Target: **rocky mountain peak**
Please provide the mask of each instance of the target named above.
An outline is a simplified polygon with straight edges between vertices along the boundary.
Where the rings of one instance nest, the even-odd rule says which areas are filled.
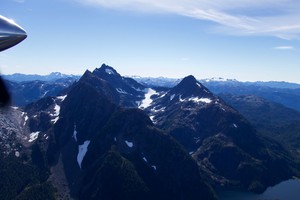
[[[99,68],[96,68],[92,73],[93,75],[106,81],[110,83],[113,87],[118,88],[123,88],[122,85],[124,84],[123,81],[124,78],[112,67],[105,64],[101,64],[103,65]]]
[[[121,78],[121,75],[112,67],[108,65],[104,64],[102,64],[100,68],[96,68],[93,72],[93,74],[103,77],[114,76],[120,78]]]
[[[199,82],[198,82],[194,76],[190,75],[186,77],[181,81],[181,82],[170,91],[173,94],[178,94],[182,95],[183,98],[188,97],[194,96],[203,97],[209,97],[213,95],[208,89]]]
[[[196,78],[192,75],[188,75],[190,76],[186,76],[185,79],[184,77],[180,83],[183,84],[190,84],[188,83],[192,84],[197,82]]]
[[[83,79],[92,75],[92,72],[88,70],[86,70],[80,79]]]
[[[100,79],[104,81],[109,85],[111,86],[113,91],[114,90],[117,94],[116,95],[120,100],[118,104],[128,107],[136,107],[137,102],[141,101],[144,95],[144,92],[145,86],[142,85],[138,83],[138,82],[131,78],[122,77],[115,69],[103,63],[101,67],[96,69],[91,73],[95,78]]]

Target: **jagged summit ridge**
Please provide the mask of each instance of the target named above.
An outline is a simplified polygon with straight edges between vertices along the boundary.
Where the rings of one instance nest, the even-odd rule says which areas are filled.
[[[178,85],[173,88],[179,88],[183,90],[187,90],[185,89],[190,88],[192,87],[193,89],[197,88],[201,88],[204,86],[200,83],[199,83],[193,75],[190,75],[186,77],[181,80]]]
[[[108,65],[104,64],[102,64],[100,68],[96,68],[93,72],[95,74],[99,74],[104,75],[104,74],[108,75],[112,75],[120,77],[122,76],[112,67]]]
[[[214,96],[208,89],[199,82],[198,82],[194,76],[190,75],[182,79],[182,80],[178,85],[171,89],[169,93],[172,95],[181,95],[181,98],[193,97],[197,97],[202,98],[202,97],[209,98]]]
[[[193,84],[198,82],[194,76],[192,75],[188,75],[190,76],[187,76],[181,80],[181,82],[177,85],[186,84]]]
[[[95,69],[92,73],[92,75],[98,78],[107,82],[113,89],[117,93],[115,99],[119,99],[119,103],[117,103],[117,104],[128,107],[137,107],[139,102],[143,99],[146,87],[131,78],[121,76],[114,68],[105,64],[101,64],[103,65],[99,68]]]

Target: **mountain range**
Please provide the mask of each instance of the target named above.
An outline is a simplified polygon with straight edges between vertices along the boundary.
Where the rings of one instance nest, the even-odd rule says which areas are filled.
[[[13,197],[29,199],[37,187],[44,189],[49,196],[58,198],[95,199],[217,199],[215,190],[220,187],[244,189],[256,192],[263,192],[267,187],[299,175],[298,163],[293,154],[276,141],[266,136],[256,129],[247,119],[231,106],[192,76],[187,76],[173,87],[153,87],[128,77],[121,76],[114,68],[104,64],[92,72],[86,71],[80,79],[71,83],[52,96],[37,96],[37,101],[33,101],[22,108],[12,107],[13,112],[6,113],[15,123],[7,123],[8,117],[1,113],[0,122],[6,124],[2,131],[13,130],[18,137],[3,141],[4,146],[11,140],[20,146],[4,150],[1,159],[16,159],[15,163],[35,168],[39,175],[33,180],[29,179],[19,187],[6,187],[2,196],[14,188],[19,188]],[[5,179],[4,183],[9,183],[9,176],[4,174]],[[6,165],[2,167],[11,172]]]
[[[60,79],[70,78],[74,79],[78,79],[81,77],[77,75],[71,75],[63,74],[59,72],[53,72],[47,75],[28,74],[14,73],[15,74],[6,75],[2,75],[3,78],[10,81],[17,82],[34,81],[54,81]]]
[[[209,79],[203,79],[197,80],[215,94],[221,95],[221,94],[244,95],[254,95],[270,101],[278,103],[290,108],[300,111],[300,88],[300,84],[294,83],[274,81],[264,82],[260,81],[254,82],[241,82],[234,79],[214,78]],[[57,72],[54,72],[48,75],[29,75],[23,74],[3,75],[12,94],[13,104],[19,106],[24,106],[41,98],[47,96],[53,96],[58,95],[59,92],[69,87],[74,82],[78,80],[81,77],[77,75],[68,75]],[[170,88],[175,86],[183,79],[179,79],[160,77],[156,78],[148,77],[133,76],[131,77],[122,77],[125,79],[133,79],[145,87],[166,87]]]
[[[80,199],[171,199],[196,199],[202,196],[206,199],[215,199],[213,191],[202,178],[196,163],[173,138],[165,134],[155,127],[147,115],[142,111],[136,108],[128,108],[134,103],[128,100],[124,101],[122,97],[138,91],[142,88],[136,88],[118,85],[118,80],[132,83],[121,77],[111,68],[105,66],[92,72],[87,71],[78,82],[74,84],[64,98],[48,99],[42,99],[36,103],[29,105],[26,110],[29,117],[30,132],[39,132],[38,140],[54,140],[39,147],[47,155],[49,164],[55,166],[57,162],[62,162],[66,178],[72,195]],[[98,75],[104,72],[110,75],[102,79]],[[115,82],[111,84],[104,79],[112,78]],[[129,107],[120,106],[124,104]],[[59,110],[59,115],[55,114]],[[137,100],[133,97],[132,101]],[[116,84],[117,88],[112,86]]]
[[[251,82],[249,81],[244,82],[234,79],[226,79],[219,77],[212,77],[214,78],[198,79],[198,81],[205,85],[209,86],[210,85],[228,85],[251,86],[251,85],[259,87],[259,86],[272,88],[289,89],[298,89],[300,88],[300,84],[282,81],[264,81],[266,82],[260,81]],[[135,79],[136,81],[149,86],[169,87],[173,87],[179,83],[182,79],[180,78],[154,77],[131,76],[131,78]]]
[[[65,77],[67,78],[63,78],[50,81],[43,81],[39,80],[29,81],[20,82],[8,81],[8,80],[5,82],[10,93],[12,101],[11,103],[15,106],[23,107],[42,98],[47,97],[59,95],[59,93],[65,90],[77,80],[77,78],[71,77]]]
[[[283,82],[275,81],[263,82],[259,81],[255,82],[241,82],[234,79],[212,78],[210,79],[203,79],[197,80],[201,83],[214,93],[219,95],[221,94],[244,95],[254,95],[265,99],[274,102],[279,103],[287,107],[300,111],[300,84],[294,83]],[[162,87],[173,87],[178,84],[181,79],[163,78],[165,77],[156,78],[152,78],[134,77],[137,81],[145,85],[153,87],[157,86]]]

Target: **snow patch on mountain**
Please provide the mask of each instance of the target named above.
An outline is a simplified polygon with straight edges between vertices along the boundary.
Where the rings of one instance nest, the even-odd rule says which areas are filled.
[[[58,116],[60,112],[60,106],[56,104],[54,108],[54,109],[55,114],[53,115]]]
[[[203,103],[207,103],[208,104],[212,102],[212,100],[208,98],[202,98],[196,97],[192,97],[187,100],[189,101],[193,101],[197,103],[202,102]]]
[[[174,94],[170,96],[170,101],[172,101],[174,99],[175,95],[176,94]]]
[[[208,104],[212,102],[213,100],[209,98],[205,98],[201,97],[203,98],[196,97],[184,98],[183,100],[182,95],[178,95],[180,96],[178,98],[180,102],[192,101],[196,103],[204,103]],[[173,99],[173,95],[170,97],[172,97],[171,100]]]
[[[20,156],[20,152],[19,151],[15,151],[15,156],[18,157]]]
[[[43,95],[41,95],[42,98],[46,96],[49,91],[45,91]]]
[[[130,148],[134,147],[133,146],[133,142],[128,142],[130,141],[125,140],[126,145]]]
[[[156,112],[154,113],[159,112],[164,112],[166,108],[167,107],[162,107],[158,109],[157,110],[157,105],[155,108],[154,106],[151,110],[151,112]]]
[[[148,162],[146,158],[147,157],[143,157],[143,160],[147,163]]]
[[[182,95],[179,96],[179,101],[182,102],[186,101],[184,100],[186,99],[182,99]]]
[[[74,124],[74,128],[73,137],[76,142],[77,142],[77,135],[76,124]]]
[[[25,126],[28,119],[29,119],[27,115],[25,113],[24,122],[23,126]]]
[[[34,141],[38,138],[40,131],[36,131],[38,132],[34,132],[30,133],[30,136],[28,137],[30,137],[28,141],[29,143],[30,141],[30,143]]]
[[[111,75],[116,73],[111,69],[107,68],[105,70],[106,73]]]
[[[149,117],[153,123],[153,121],[155,116],[153,115]]]
[[[156,91],[151,88],[148,88],[147,93],[146,92],[145,97],[142,101],[138,108],[143,109],[144,109],[150,106],[153,100],[151,98],[152,95],[158,94]]]
[[[90,141],[88,140],[86,141],[81,145],[78,146],[78,150],[77,161],[80,168],[81,168],[81,165],[84,158],[88,150],[88,145],[89,147]]]
[[[166,92],[162,94],[159,98],[162,98],[168,93]]]
[[[49,114],[54,117],[56,117],[50,121],[54,123],[54,124],[58,121],[60,112],[60,106],[57,104],[55,104],[54,109],[54,114]]]
[[[116,90],[118,93],[125,94],[129,94],[127,92],[120,88],[116,88]]]
[[[49,137],[47,134],[44,134],[43,136],[47,141]]]
[[[56,98],[62,101],[60,102],[63,102],[67,96],[68,95],[63,95],[65,96],[59,96]]]

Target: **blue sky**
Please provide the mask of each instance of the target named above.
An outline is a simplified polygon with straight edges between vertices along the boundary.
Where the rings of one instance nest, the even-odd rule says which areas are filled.
[[[14,73],[47,74],[54,71],[70,74],[81,74],[87,69],[92,70],[104,63],[112,66],[123,75],[182,77],[192,74],[199,78],[221,77],[226,78],[234,78],[242,81],[269,80],[279,80],[300,83],[300,20],[300,2],[293,0],[263,0],[255,2],[249,0],[143,0],[1,0],[0,14],[14,20],[28,32],[28,38],[19,45],[0,54],[0,69],[2,73],[9,74]]]

